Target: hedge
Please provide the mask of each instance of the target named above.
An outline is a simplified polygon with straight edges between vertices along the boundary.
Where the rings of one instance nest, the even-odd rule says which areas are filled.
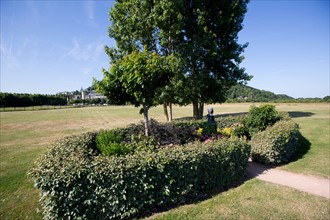
[[[250,153],[250,147],[246,142],[236,139],[219,140],[204,144],[196,142],[184,146],[168,147],[148,152],[137,152],[131,155],[113,157],[101,156],[95,146],[95,132],[69,137],[54,144],[48,152],[38,159],[35,166],[30,172],[35,182],[35,186],[40,189],[40,199],[45,219],[120,219],[136,217],[147,211],[183,203],[215,189],[219,190],[227,188],[244,175]]]
[[[253,135],[251,141],[252,152],[251,156],[253,161],[255,161],[267,164],[272,164],[276,165],[289,162],[292,157],[296,154],[297,150],[298,141],[299,135],[299,127],[294,121],[290,120],[283,120],[276,122],[273,126],[269,127],[264,131],[259,132]]]

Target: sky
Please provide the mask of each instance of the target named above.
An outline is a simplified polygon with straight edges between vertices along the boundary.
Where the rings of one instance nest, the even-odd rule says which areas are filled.
[[[108,13],[114,2],[113,0],[101,1],[73,0],[49,1],[1,0],[1,39],[0,43],[1,55],[0,91],[15,93],[54,94],[59,92],[79,90],[91,86],[93,78],[102,79],[102,68],[108,69],[110,65],[109,59],[104,51],[104,45],[115,46],[115,41],[109,38],[107,32],[110,23]],[[245,16],[244,27],[239,34],[238,42],[242,44],[249,43],[244,53],[245,59],[241,64],[249,75],[253,75],[253,79],[247,84],[252,87],[273,92],[277,94],[284,94],[297,98],[318,97],[322,98],[330,94],[329,46],[329,22],[330,0],[252,0],[248,5],[248,11]]]

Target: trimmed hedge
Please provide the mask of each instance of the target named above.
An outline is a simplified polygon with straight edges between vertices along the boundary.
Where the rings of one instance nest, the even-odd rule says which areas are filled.
[[[69,137],[58,142],[44,155],[37,160],[36,165],[30,172],[34,179],[36,187],[40,189],[41,196],[40,200],[43,210],[45,219],[120,219],[136,217],[142,213],[155,208],[165,207],[186,202],[200,195],[215,189],[219,190],[227,188],[244,175],[250,153],[250,147],[246,142],[236,139],[217,140],[207,144],[193,143],[185,146],[169,147],[154,151],[147,152],[143,151],[130,155],[114,157],[101,156],[95,145],[96,133],[90,133],[82,135]]]
[[[299,136],[299,126],[294,121],[290,120],[283,120],[276,122],[273,126],[269,127],[264,131],[259,132],[253,135],[251,140],[252,152],[251,156],[253,161],[255,161],[267,164],[275,164],[275,165],[289,162],[292,157],[296,154]]]

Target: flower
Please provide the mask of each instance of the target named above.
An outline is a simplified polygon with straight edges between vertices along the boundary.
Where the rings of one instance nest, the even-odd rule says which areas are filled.
[[[232,129],[228,127],[227,127],[223,129],[222,129],[221,133],[225,136],[226,136],[230,137],[232,134]]]
[[[197,131],[197,135],[200,136],[202,135],[203,129],[204,128],[198,128]]]

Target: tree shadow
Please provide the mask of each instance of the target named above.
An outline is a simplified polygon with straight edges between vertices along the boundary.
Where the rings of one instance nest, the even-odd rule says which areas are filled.
[[[220,118],[233,117],[238,116],[242,116],[247,114],[247,112],[241,112],[237,113],[233,113],[225,114],[220,114],[214,115],[215,119]],[[190,121],[194,121],[195,119],[196,118],[192,117],[188,116],[190,117],[186,117],[176,118],[172,120],[175,121],[183,121],[187,120]],[[207,115],[203,116],[202,120],[207,120],[207,116],[205,116]]]
[[[260,175],[264,173],[268,170],[276,167],[273,165],[268,165],[262,164],[257,162],[249,161],[245,176],[245,180],[243,181],[247,181],[255,178]]]
[[[303,158],[306,153],[310,150],[311,146],[311,142],[307,139],[299,132],[297,153],[292,159],[289,163],[292,162],[294,162],[298,160]]]
[[[293,111],[289,111],[288,113],[291,118],[306,117],[310,117],[314,115],[315,115],[315,113],[309,112]]]
[[[215,118],[219,118],[224,117],[222,118],[228,117],[243,116],[247,114],[247,112],[239,112],[237,113],[233,113],[225,114],[221,114],[215,115]]]

